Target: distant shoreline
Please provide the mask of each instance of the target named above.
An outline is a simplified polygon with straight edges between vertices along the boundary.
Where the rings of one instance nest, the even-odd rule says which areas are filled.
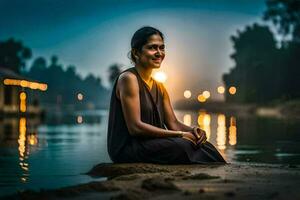
[[[218,101],[213,101],[202,103],[197,102],[199,101],[193,100],[183,100],[175,102],[174,106],[175,110],[204,110],[208,112],[215,113],[226,113],[231,114],[237,116],[252,116],[271,117],[285,119],[300,119],[300,100],[269,104],[264,105],[260,104],[249,104],[229,103]]]

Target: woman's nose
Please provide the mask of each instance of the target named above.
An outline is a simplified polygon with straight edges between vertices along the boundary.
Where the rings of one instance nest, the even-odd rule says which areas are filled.
[[[156,57],[158,57],[162,56],[162,52],[158,49],[155,54]]]

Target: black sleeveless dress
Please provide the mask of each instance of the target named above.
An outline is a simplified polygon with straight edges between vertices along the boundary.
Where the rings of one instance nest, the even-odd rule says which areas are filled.
[[[116,97],[116,91],[117,79],[115,82],[112,92],[110,105],[107,140],[108,153],[112,161],[116,163],[144,162],[148,163],[171,164],[205,163],[216,162],[225,163],[225,161],[218,151],[211,143],[207,142],[196,148],[193,143],[185,139],[178,137],[157,138],[135,137],[129,134],[124,117],[120,100]],[[144,122],[160,128],[167,129],[164,122],[163,103],[163,93],[166,92],[162,83],[154,81],[151,90],[151,92],[134,67],[133,67],[121,72],[123,73],[128,71],[136,75],[139,86],[140,107],[141,113],[141,120]]]

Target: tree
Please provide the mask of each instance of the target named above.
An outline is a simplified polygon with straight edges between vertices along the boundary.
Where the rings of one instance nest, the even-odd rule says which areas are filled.
[[[26,66],[26,62],[25,61],[30,58],[31,58],[32,54],[31,50],[27,47],[23,45],[21,41],[16,41],[15,39],[11,38],[6,41],[2,42],[0,42],[0,67],[4,67],[8,68],[17,73],[23,72],[21,71],[24,70]]]
[[[114,82],[118,76],[121,72],[121,66],[118,64],[113,64],[109,67],[108,72],[109,70],[109,80],[111,85],[115,84],[114,83]]]
[[[222,77],[227,87],[234,86],[238,88],[238,93],[233,96],[226,93],[226,100],[230,101],[245,102],[265,102],[270,100],[279,96],[281,88],[277,87],[273,87],[273,85],[281,85],[282,79],[280,75],[280,65],[278,65],[278,49],[276,49],[276,43],[273,34],[267,26],[262,26],[254,23],[252,26],[248,26],[242,31],[238,31],[237,35],[231,37],[234,49],[234,53],[230,56],[235,62],[235,67],[227,74]]]
[[[284,36],[291,34],[293,36],[293,40],[300,42],[300,1],[298,0],[267,0],[266,5],[267,3],[267,9],[264,14],[264,20],[270,21],[274,22],[273,23],[277,28],[279,33],[283,35]]]
[[[284,61],[282,64],[282,68],[285,68],[283,75],[285,79],[284,86],[284,92],[286,97],[290,99],[299,98],[300,96],[300,91],[298,87],[300,84],[300,70],[299,66],[300,44],[300,0],[267,0],[267,9],[264,14],[264,19],[267,20],[272,21],[277,28],[279,33],[284,36],[288,35],[292,36],[291,41],[285,41],[282,50],[281,48],[282,53],[281,56]]]

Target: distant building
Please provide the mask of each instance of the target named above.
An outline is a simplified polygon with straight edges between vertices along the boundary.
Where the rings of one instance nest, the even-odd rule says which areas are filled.
[[[37,102],[29,103],[28,100],[28,92],[32,93],[31,89],[32,90],[36,90],[47,91],[47,84],[41,83],[34,81],[28,79],[6,68],[0,67],[0,115],[9,115],[32,114],[40,114],[41,110]]]

